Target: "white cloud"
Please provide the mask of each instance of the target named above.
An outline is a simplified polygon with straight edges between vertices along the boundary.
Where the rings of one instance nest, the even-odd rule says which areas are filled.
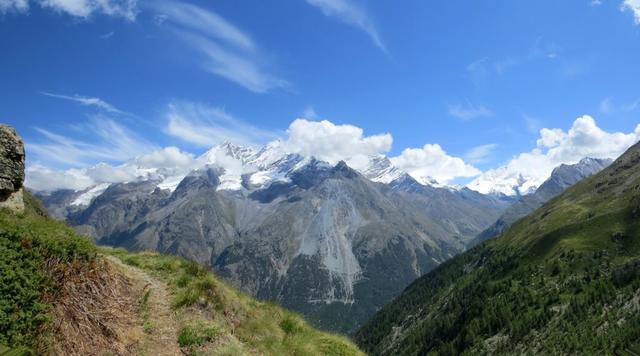
[[[359,29],[367,34],[375,45],[384,52],[387,53],[387,49],[382,41],[378,32],[371,18],[367,12],[352,1],[350,0],[305,0],[311,5],[320,9],[325,16],[335,17],[347,24]]]
[[[105,39],[105,40],[110,38],[114,36],[115,35],[115,31],[111,31],[109,32],[104,34],[100,36],[101,39]]]
[[[0,14],[11,12],[24,12],[28,10],[29,6],[28,0],[0,0]]]
[[[624,0],[624,1],[621,6],[621,10],[624,11],[631,11],[634,16],[635,22],[638,25],[640,25],[640,0]]]
[[[123,161],[146,152],[154,150],[155,146],[118,123],[108,118],[98,116],[80,125],[66,127],[67,131],[79,130],[83,138],[79,139],[55,133],[46,129],[35,128],[43,136],[44,140],[32,142],[27,142],[26,148],[36,164],[40,162],[54,162],[66,166],[80,167],[99,161]]]
[[[276,133],[258,128],[228,114],[223,109],[202,104],[180,101],[170,103],[166,114],[167,125],[165,129],[165,133],[200,147],[207,147],[227,141],[235,143],[253,145],[265,143],[278,137]]]
[[[139,157],[136,160],[140,167],[145,168],[163,168],[186,167],[191,167],[194,163],[194,158],[193,154],[185,153],[176,147],[170,146]]]
[[[352,125],[337,125],[327,120],[319,121],[311,121],[304,119],[296,119],[290,125],[287,131],[288,137],[283,143],[284,149],[289,152],[315,157],[333,164],[341,160],[349,160],[351,165],[358,170],[358,163],[368,156],[384,153],[390,150],[393,140],[390,134],[384,134],[365,136],[363,129]]]
[[[47,96],[55,98],[73,101],[85,106],[92,106],[103,110],[107,112],[120,114],[125,115],[129,114],[118,109],[112,105],[101,99],[94,97],[88,97],[77,95],[70,96],[66,95],[56,94],[45,92],[41,92],[41,94]]]
[[[488,171],[469,184],[470,188],[483,193],[498,192],[508,194],[527,193],[536,188],[549,177],[553,169],[561,164],[574,164],[586,157],[615,159],[640,139],[640,124],[632,133],[607,132],[598,127],[594,119],[589,116],[584,116],[575,120],[571,128],[567,131],[557,128],[551,129],[545,128],[540,131],[540,137],[537,141],[537,146],[532,151],[520,154],[503,166]]]
[[[167,21],[181,27],[185,27],[200,32],[210,38],[221,40],[235,47],[250,51],[254,51],[256,46],[250,36],[211,10],[206,10],[194,5],[175,1],[166,0],[164,1],[157,1],[153,5],[156,11],[161,12],[164,17],[163,22]]]
[[[422,183],[428,183],[431,177],[441,184],[446,184],[458,177],[473,177],[478,175],[482,172],[471,165],[465,163],[463,159],[448,155],[439,144],[427,144],[420,148],[408,148],[402,151],[401,155],[396,157],[391,158],[392,163],[400,169],[408,173],[414,178]]]
[[[451,116],[467,121],[477,118],[485,117],[489,117],[493,116],[493,112],[484,106],[482,105],[475,105],[467,101],[466,103],[462,103],[449,106],[448,111]]]
[[[486,144],[478,146],[472,148],[465,153],[465,159],[472,163],[484,163],[490,161],[490,156],[495,150],[499,146],[496,144]]]
[[[175,147],[166,147],[137,157],[118,165],[112,165],[102,162],[82,169],[74,168],[63,170],[53,170],[38,164],[30,165],[26,170],[26,186],[37,191],[52,191],[60,189],[83,190],[98,184],[107,183],[119,183],[130,182],[151,177],[159,179],[178,177],[178,181],[198,165],[197,161],[192,154],[184,152]]]
[[[133,22],[138,14],[137,5],[137,0],[39,0],[40,5],[45,8],[49,8],[55,11],[61,12],[76,17],[87,18],[94,14],[100,14],[117,17],[121,17]]]
[[[289,82],[269,73],[262,58],[266,57],[257,47],[251,36],[241,30],[214,12],[194,5],[168,0],[162,0],[150,3],[151,8],[156,12],[156,23],[160,26],[166,26],[193,51],[199,55],[199,64],[203,70],[222,77],[257,93],[264,93],[272,89],[289,87]]]
[[[53,170],[38,164],[34,165],[30,165],[26,168],[26,172],[25,186],[36,191],[52,191],[62,189],[80,190],[85,189],[94,184],[93,180],[87,176],[79,169],[70,169],[65,171]]]

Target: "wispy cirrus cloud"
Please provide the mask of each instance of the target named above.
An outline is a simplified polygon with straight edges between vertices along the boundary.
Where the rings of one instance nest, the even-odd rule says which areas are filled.
[[[476,105],[468,101],[467,102],[449,105],[448,109],[448,113],[452,116],[461,120],[466,121],[472,120],[477,118],[486,117],[490,117],[494,115],[492,111],[483,105]]]
[[[464,157],[466,161],[476,164],[489,162],[491,159],[490,157],[493,153],[498,147],[498,144],[490,144],[480,145],[470,149],[465,153]]]
[[[199,147],[207,147],[227,141],[240,144],[259,145],[280,137],[279,133],[259,128],[235,117],[220,108],[198,103],[183,101],[174,101],[168,105],[168,109],[165,114],[166,120],[165,133],[186,142]]]
[[[264,56],[250,35],[240,29],[213,11],[191,4],[170,0],[161,0],[149,4],[150,8],[156,12],[156,25],[161,26],[166,26],[192,51],[199,55],[199,64],[203,70],[219,76],[236,83],[256,93],[264,93],[277,88],[288,88],[290,83],[270,73],[268,64],[263,61]]]
[[[307,3],[320,9],[325,16],[334,17],[338,19],[344,23],[354,27],[362,31],[368,35],[376,47],[377,47],[385,53],[388,53],[387,49],[383,42],[373,21],[370,16],[366,11],[351,0],[306,0]]]
[[[137,0],[34,0],[30,2],[36,3],[43,8],[66,14],[74,17],[86,19],[95,14],[99,14],[104,15],[123,18],[129,21],[135,21],[138,11],[137,4]],[[0,13],[13,12],[24,13],[29,10],[30,0],[0,0]]]
[[[46,162],[49,166],[54,162],[57,166],[74,167],[79,167],[93,164],[98,161],[113,162],[123,161],[135,156],[154,150],[156,146],[138,135],[126,127],[107,117],[98,115],[90,118],[87,122],[73,125],[66,125],[63,129],[64,133],[55,132],[51,130],[38,127],[34,128],[42,136],[37,140],[27,142],[26,148],[33,163]],[[79,135],[72,135],[75,131]]]
[[[625,103],[617,103],[613,97],[606,97],[600,102],[599,106],[599,110],[602,114],[606,115],[610,115],[618,113],[627,113],[632,112],[639,108],[640,108],[640,99],[636,99],[636,100]]]
[[[66,100],[72,101],[80,104],[84,106],[90,106],[98,108],[107,112],[112,113],[124,115],[128,115],[129,114],[119,109],[105,101],[99,98],[95,97],[89,97],[83,96],[76,94],[72,96],[69,95],[57,94],[46,92],[40,92],[40,94],[50,97]]]

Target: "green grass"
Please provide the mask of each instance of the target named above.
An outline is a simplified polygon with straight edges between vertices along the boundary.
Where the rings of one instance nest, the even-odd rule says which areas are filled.
[[[219,280],[207,269],[197,264],[175,257],[163,255],[153,252],[130,253],[122,249],[103,248],[101,252],[117,257],[127,264],[137,267],[165,281],[170,287],[173,297],[171,305],[183,320],[177,342],[194,354],[213,352],[220,354],[240,355],[256,353],[270,355],[320,355],[353,356],[363,354],[347,338],[319,331],[311,327],[303,318],[272,303],[258,301]]]

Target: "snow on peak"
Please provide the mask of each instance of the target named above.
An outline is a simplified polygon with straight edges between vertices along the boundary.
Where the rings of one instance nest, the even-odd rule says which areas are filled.
[[[404,172],[393,165],[389,159],[389,158],[383,155],[369,157],[369,164],[359,171],[365,176],[365,177],[373,181],[388,184],[402,176]]]
[[[497,169],[488,171],[467,185],[468,188],[479,192],[483,194],[503,194],[509,196],[525,195],[534,192],[548,177],[543,178],[526,176],[521,173],[515,172],[511,172],[505,167],[501,167]]]

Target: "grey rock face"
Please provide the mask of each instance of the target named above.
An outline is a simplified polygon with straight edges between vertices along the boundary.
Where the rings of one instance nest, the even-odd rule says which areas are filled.
[[[23,184],[24,180],[25,154],[23,142],[14,129],[8,125],[0,124],[0,207],[3,207],[15,210],[24,210],[24,205],[22,195]]]
[[[610,159],[603,159],[585,158],[576,164],[570,165],[563,164],[554,169],[549,179],[542,184],[535,192],[520,198],[517,202],[507,209],[501,217],[490,227],[478,235],[469,245],[474,246],[486,240],[499,234],[516,221],[526,216],[550,200],[581,180],[597,173],[610,165],[614,161]]]

